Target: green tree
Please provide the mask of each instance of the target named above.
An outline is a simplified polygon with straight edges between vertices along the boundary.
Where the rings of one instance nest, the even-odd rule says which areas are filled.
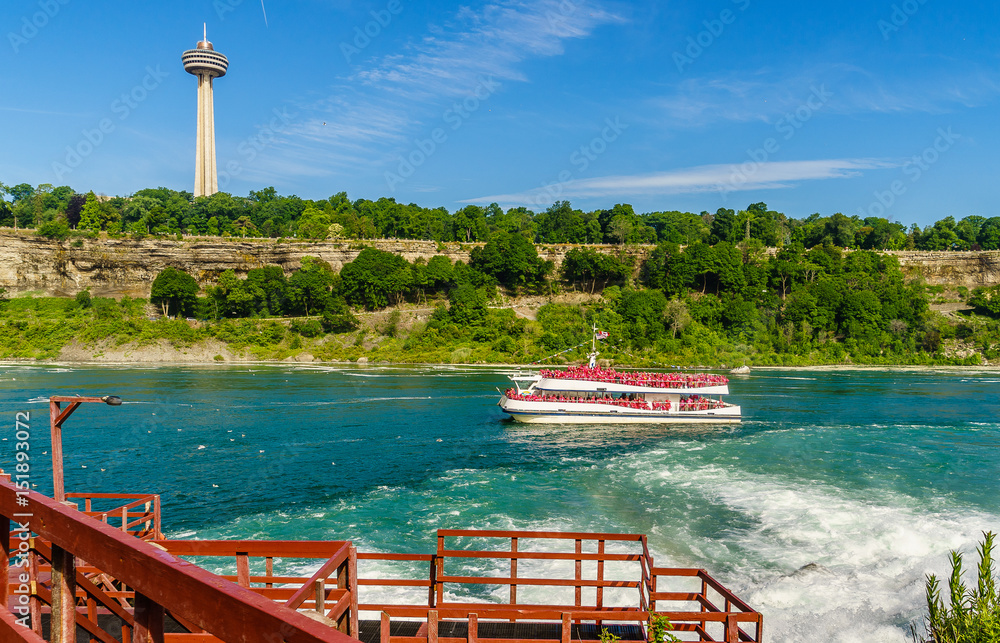
[[[477,270],[494,278],[499,283],[511,289],[542,283],[553,267],[551,262],[545,261],[538,257],[536,248],[532,242],[517,233],[498,232],[491,236],[489,241],[483,246],[473,249],[470,256],[470,265]]]
[[[334,274],[327,263],[310,256],[305,256],[302,260],[301,267],[288,278],[288,299],[292,306],[293,311],[304,312],[305,315],[315,314],[324,310],[332,303],[332,290],[336,282]]]
[[[483,208],[473,205],[469,205],[456,212],[453,218],[455,233],[455,238],[467,242],[485,239],[488,234],[489,228],[487,224]]]
[[[660,292],[653,290],[640,290],[624,289],[616,307],[616,312],[621,316],[628,334],[633,344],[639,347],[644,347],[649,345],[659,337],[664,329],[664,315],[667,305],[666,297]]]
[[[598,252],[591,248],[573,248],[564,257],[561,270],[564,279],[571,282],[590,282],[590,292],[594,292],[598,280],[602,281],[605,287],[610,280],[625,281],[631,273],[632,267],[628,261],[613,256]]]
[[[461,326],[469,326],[481,324],[486,317],[488,312],[487,306],[488,300],[484,291],[466,283],[458,286],[449,293],[449,316],[452,321]]]
[[[1000,217],[992,217],[983,222],[979,229],[976,239],[982,250],[995,250],[1000,249]]]
[[[977,313],[993,317],[1000,318],[1000,286],[994,286],[989,288],[979,287],[973,290],[972,294],[968,301],[969,305],[973,306]]]
[[[150,301],[161,306],[164,316],[175,315],[189,315],[193,314],[197,300],[197,294],[200,289],[195,279],[185,271],[171,267],[167,267],[159,273],[153,282],[151,292]]]
[[[298,224],[298,236],[302,238],[316,240],[326,239],[330,233],[330,227],[332,223],[329,217],[321,211],[314,207],[309,207],[303,212]]]
[[[281,267],[273,265],[259,268],[255,268],[248,271],[244,287],[252,294],[256,311],[272,315],[282,315],[286,310],[288,295],[288,282]]]
[[[101,231],[102,216],[101,211],[101,207],[95,194],[92,190],[86,196],[86,201],[81,211],[78,229],[88,231],[96,235]]]
[[[348,302],[361,305],[371,310],[383,308],[392,303],[397,303],[412,283],[413,277],[410,265],[402,256],[372,248],[364,248],[355,260],[344,265],[341,271],[344,294]]]
[[[241,318],[251,315],[254,311],[254,296],[245,286],[245,281],[239,278],[232,269],[226,269],[218,278],[217,285],[210,293],[216,304],[216,317],[220,316]]]

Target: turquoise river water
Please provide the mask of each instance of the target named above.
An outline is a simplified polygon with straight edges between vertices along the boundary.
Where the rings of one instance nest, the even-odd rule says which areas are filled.
[[[48,449],[48,394],[117,394],[126,401],[119,409],[86,404],[65,424],[67,490],[161,493],[168,536],[195,538],[354,539],[362,550],[432,552],[437,528],[532,529],[647,533],[658,565],[704,567],[764,614],[766,641],[908,641],[908,625],[921,617],[924,574],[948,575],[948,549],[972,550],[982,531],[1000,529],[1000,374],[977,371],[808,371],[760,370],[732,382],[730,400],[743,405],[746,421],[735,428],[511,425],[495,403],[508,371],[496,368],[429,367],[352,369],[305,366],[105,367],[0,366],[0,467],[12,464],[15,412],[30,411],[34,454]],[[41,492],[52,493],[45,457],[32,459],[32,478]],[[810,562],[821,568],[795,573]]]

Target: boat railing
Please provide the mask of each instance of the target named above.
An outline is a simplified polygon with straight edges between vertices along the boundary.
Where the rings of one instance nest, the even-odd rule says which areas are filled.
[[[589,381],[655,388],[671,389],[688,388],[701,388],[728,385],[728,378],[720,375],[702,374],[680,374],[620,371],[612,369],[581,367],[573,367],[562,371],[543,369],[539,372],[542,378],[582,381]]]

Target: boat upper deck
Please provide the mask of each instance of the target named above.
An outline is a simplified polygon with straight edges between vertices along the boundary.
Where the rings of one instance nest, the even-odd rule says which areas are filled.
[[[728,380],[725,376],[706,373],[673,373],[618,371],[614,368],[592,367],[583,365],[570,367],[564,370],[540,369],[541,379],[595,382],[645,388],[662,389],[698,389],[724,387],[728,385]]]
[[[592,368],[585,366],[577,366],[563,371],[559,370],[542,369],[539,374],[531,379],[535,389],[550,392],[587,393],[605,392],[610,393],[636,393],[659,396],[673,395],[680,396],[699,394],[704,395],[725,395],[729,393],[728,379],[720,375],[646,372],[619,372],[614,369]],[[528,378],[511,377],[515,381]]]

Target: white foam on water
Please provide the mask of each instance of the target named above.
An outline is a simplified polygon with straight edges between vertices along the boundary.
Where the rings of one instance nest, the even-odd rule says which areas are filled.
[[[950,549],[972,550],[984,530],[1000,531],[1000,517],[956,506],[931,507],[912,497],[886,492],[846,490],[819,484],[797,482],[711,465],[699,468],[675,464],[662,471],[662,458],[659,473],[640,466],[639,481],[653,494],[658,486],[692,488],[705,498],[707,506],[692,502],[686,513],[675,507],[667,511],[681,525],[679,538],[688,541],[691,553],[657,558],[657,565],[705,566],[739,596],[764,615],[767,640],[777,643],[810,640],[881,643],[910,641],[909,623],[919,622],[924,612],[924,579],[929,572],[945,577],[951,570],[946,557]],[[747,523],[708,537],[683,528],[684,522],[712,509],[714,503],[745,517]],[[651,536],[651,549],[673,549],[659,533]],[[812,570],[800,569],[812,562],[822,567]],[[684,559],[692,555],[706,560]]]

